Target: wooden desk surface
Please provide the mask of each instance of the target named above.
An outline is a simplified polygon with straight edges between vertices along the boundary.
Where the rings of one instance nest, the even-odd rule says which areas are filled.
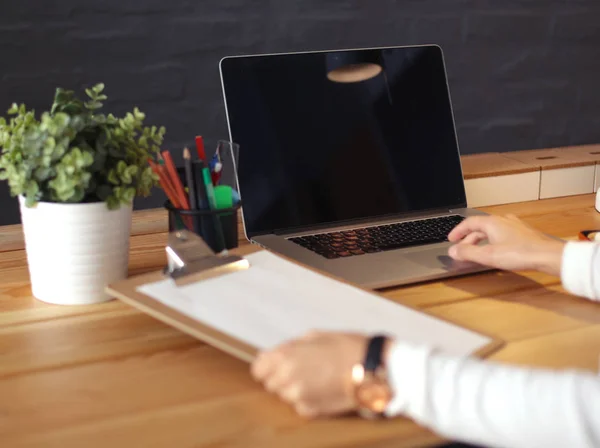
[[[68,446],[271,447],[393,447],[426,445],[440,440],[431,433],[406,419],[382,422],[368,422],[352,418],[307,422],[297,417],[291,410],[252,381],[248,373],[248,366],[118,301],[93,306],[63,307],[44,304],[32,298],[19,226],[0,228],[0,438],[3,446]],[[509,342],[491,359],[514,364],[560,368],[573,367],[596,370],[600,351],[600,306],[564,294],[559,279],[540,274],[494,272],[387,290],[382,293],[398,301],[423,308],[430,313],[490,333]],[[515,213],[534,226],[560,237],[573,238],[580,229],[600,228],[600,215],[593,209],[594,195],[588,195],[485,208],[493,214]],[[165,262],[166,217],[160,210],[136,213],[131,242],[131,273],[138,273],[162,267]]]

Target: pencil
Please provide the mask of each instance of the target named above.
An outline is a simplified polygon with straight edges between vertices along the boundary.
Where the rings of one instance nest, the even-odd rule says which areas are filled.
[[[175,187],[171,181],[169,176],[167,172],[166,171],[164,158],[160,152],[157,155],[158,160],[158,164],[157,168],[162,174],[164,178],[166,183],[168,183],[172,191],[175,192]],[[180,208],[180,205],[176,207]]]
[[[157,168],[159,175],[161,175],[164,180],[164,182],[169,190],[173,192],[172,193],[178,205],[176,205],[179,208],[181,208],[181,204],[179,199],[177,198],[177,194],[174,186],[170,179],[169,175],[168,174],[164,165],[158,165]],[[175,205],[176,204],[174,202],[173,205]]]
[[[198,206],[196,195],[196,189],[193,170],[191,157],[190,150],[186,147],[183,152],[183,155],[185,167],[186,179],[188,190],[189,200],[191,210],[197,210]]]
[[[166,150],[162,152],[163,158],[164,156],[166,170],[175,189],[176,194],[183,209],[188,210],[190,209],[190,206],[182,184],[176,168],[171,155],[169,151]]]
[[[171,183],[168,175],[163,165],[158,165],[150,159],[149,163],[152,169],[159,177],[161,186],[167,197],[175,209],[181,209],[181,205],[173,187]],[[191,217],[187,216],[181,217],[178,212],[174,212],[174,216],[178,226],[190,228],[191,230],[192,226]]]
[[[164,158],[160,152],[157,155],[158,161],[158,165],[157,167],[160,172],[163,176],[165,180],[165,181],[170,187],[173,192],[175,192],[175,187],[171,181],[169,176],[167,172],[166,171]],[[180,208],[180,205],[176,207]]]
[[[175,188],[170,179],[169,175],[166,171],[164,159],[160,153],[158,153],[158,165],[156,162],[152,161],[153,166],[153,170],[161,177],[161,184],[167,186],[162,189],[168,189],[174,193],[173,195],[175,202],[169,198],[174,207],[180,208],[179,199],[178,201],[175,192]]]
[[[200,160],[204,161],[206,160],[206,156],[205,152],[203,139],[202,136],[196,136],[195,139],[198,156]]]
[[[174,207],[179,208],[179,203],[176,195],[172,189],[171,185],[165,177],[163,172],[159,169],[159,166],[153,161],[149,159],[149,163],[153,172],[159,176],[161,186],[165,192],[169,200],[173,205]]]

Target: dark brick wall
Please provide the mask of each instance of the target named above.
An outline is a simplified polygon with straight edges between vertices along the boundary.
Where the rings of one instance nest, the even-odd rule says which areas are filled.
[[[274,0],[105,0],[87,3],[76,0],[50,0],[34,2],[9,2],[0,15],[0,110],[5,110],[12,101],[24,102],[40,111],[47,108],[56,86],[76,88],[99,81],[106,82],[110,107],[120,113],[136,104],[148,114],[148,121],[167,126],[166,146],[175,149],[191,143],[195,133],[204,133],[211,148],[216,139],[227,135],[217,65],[220,57],[230,54],[424,43],[439,43],[445,51],[462,153],[516,150],[600,141],[600,91],[597,87],[600,71],[600,27],[597,23],[600,5],[597,0]],[[9,198],[5,183],[0,184],[0,225],[19,221],[16,200]],[[137,208],[156,206],[164,200],[159,193],[136,203]]]

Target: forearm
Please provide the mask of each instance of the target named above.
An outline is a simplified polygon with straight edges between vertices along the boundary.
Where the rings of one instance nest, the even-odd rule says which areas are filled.
[[[389,352],[388,365],[392,385],[396,395],[388,410],[389,415],[403,414],[430,428],[445,437],[488,446],[535,447],[570,446],[585,447],[600,446],[600,378],[593,375],[573,371],[561,373],[549,371],[521,369],[493,364],[471,359],[462,359],[436,354],[427,349],[398,343],[393,345]]]

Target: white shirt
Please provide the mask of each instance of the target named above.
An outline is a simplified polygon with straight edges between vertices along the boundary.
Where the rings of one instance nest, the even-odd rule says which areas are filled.
[[[388,370],[395,395],[386,412],[389,416],[404,415],[449,439],[492,447],[561,448],[600,447],[600,377],[589,372],[570,370],[559,371],[521,368],[470,358],[460,358],[444,355],[428,347],[420,347],[398,342],[391,349]],[[589,242],[568,242],[563,253],[561,277],[564,288],[573,294],[592,300],[600,300],[600,244]]]

